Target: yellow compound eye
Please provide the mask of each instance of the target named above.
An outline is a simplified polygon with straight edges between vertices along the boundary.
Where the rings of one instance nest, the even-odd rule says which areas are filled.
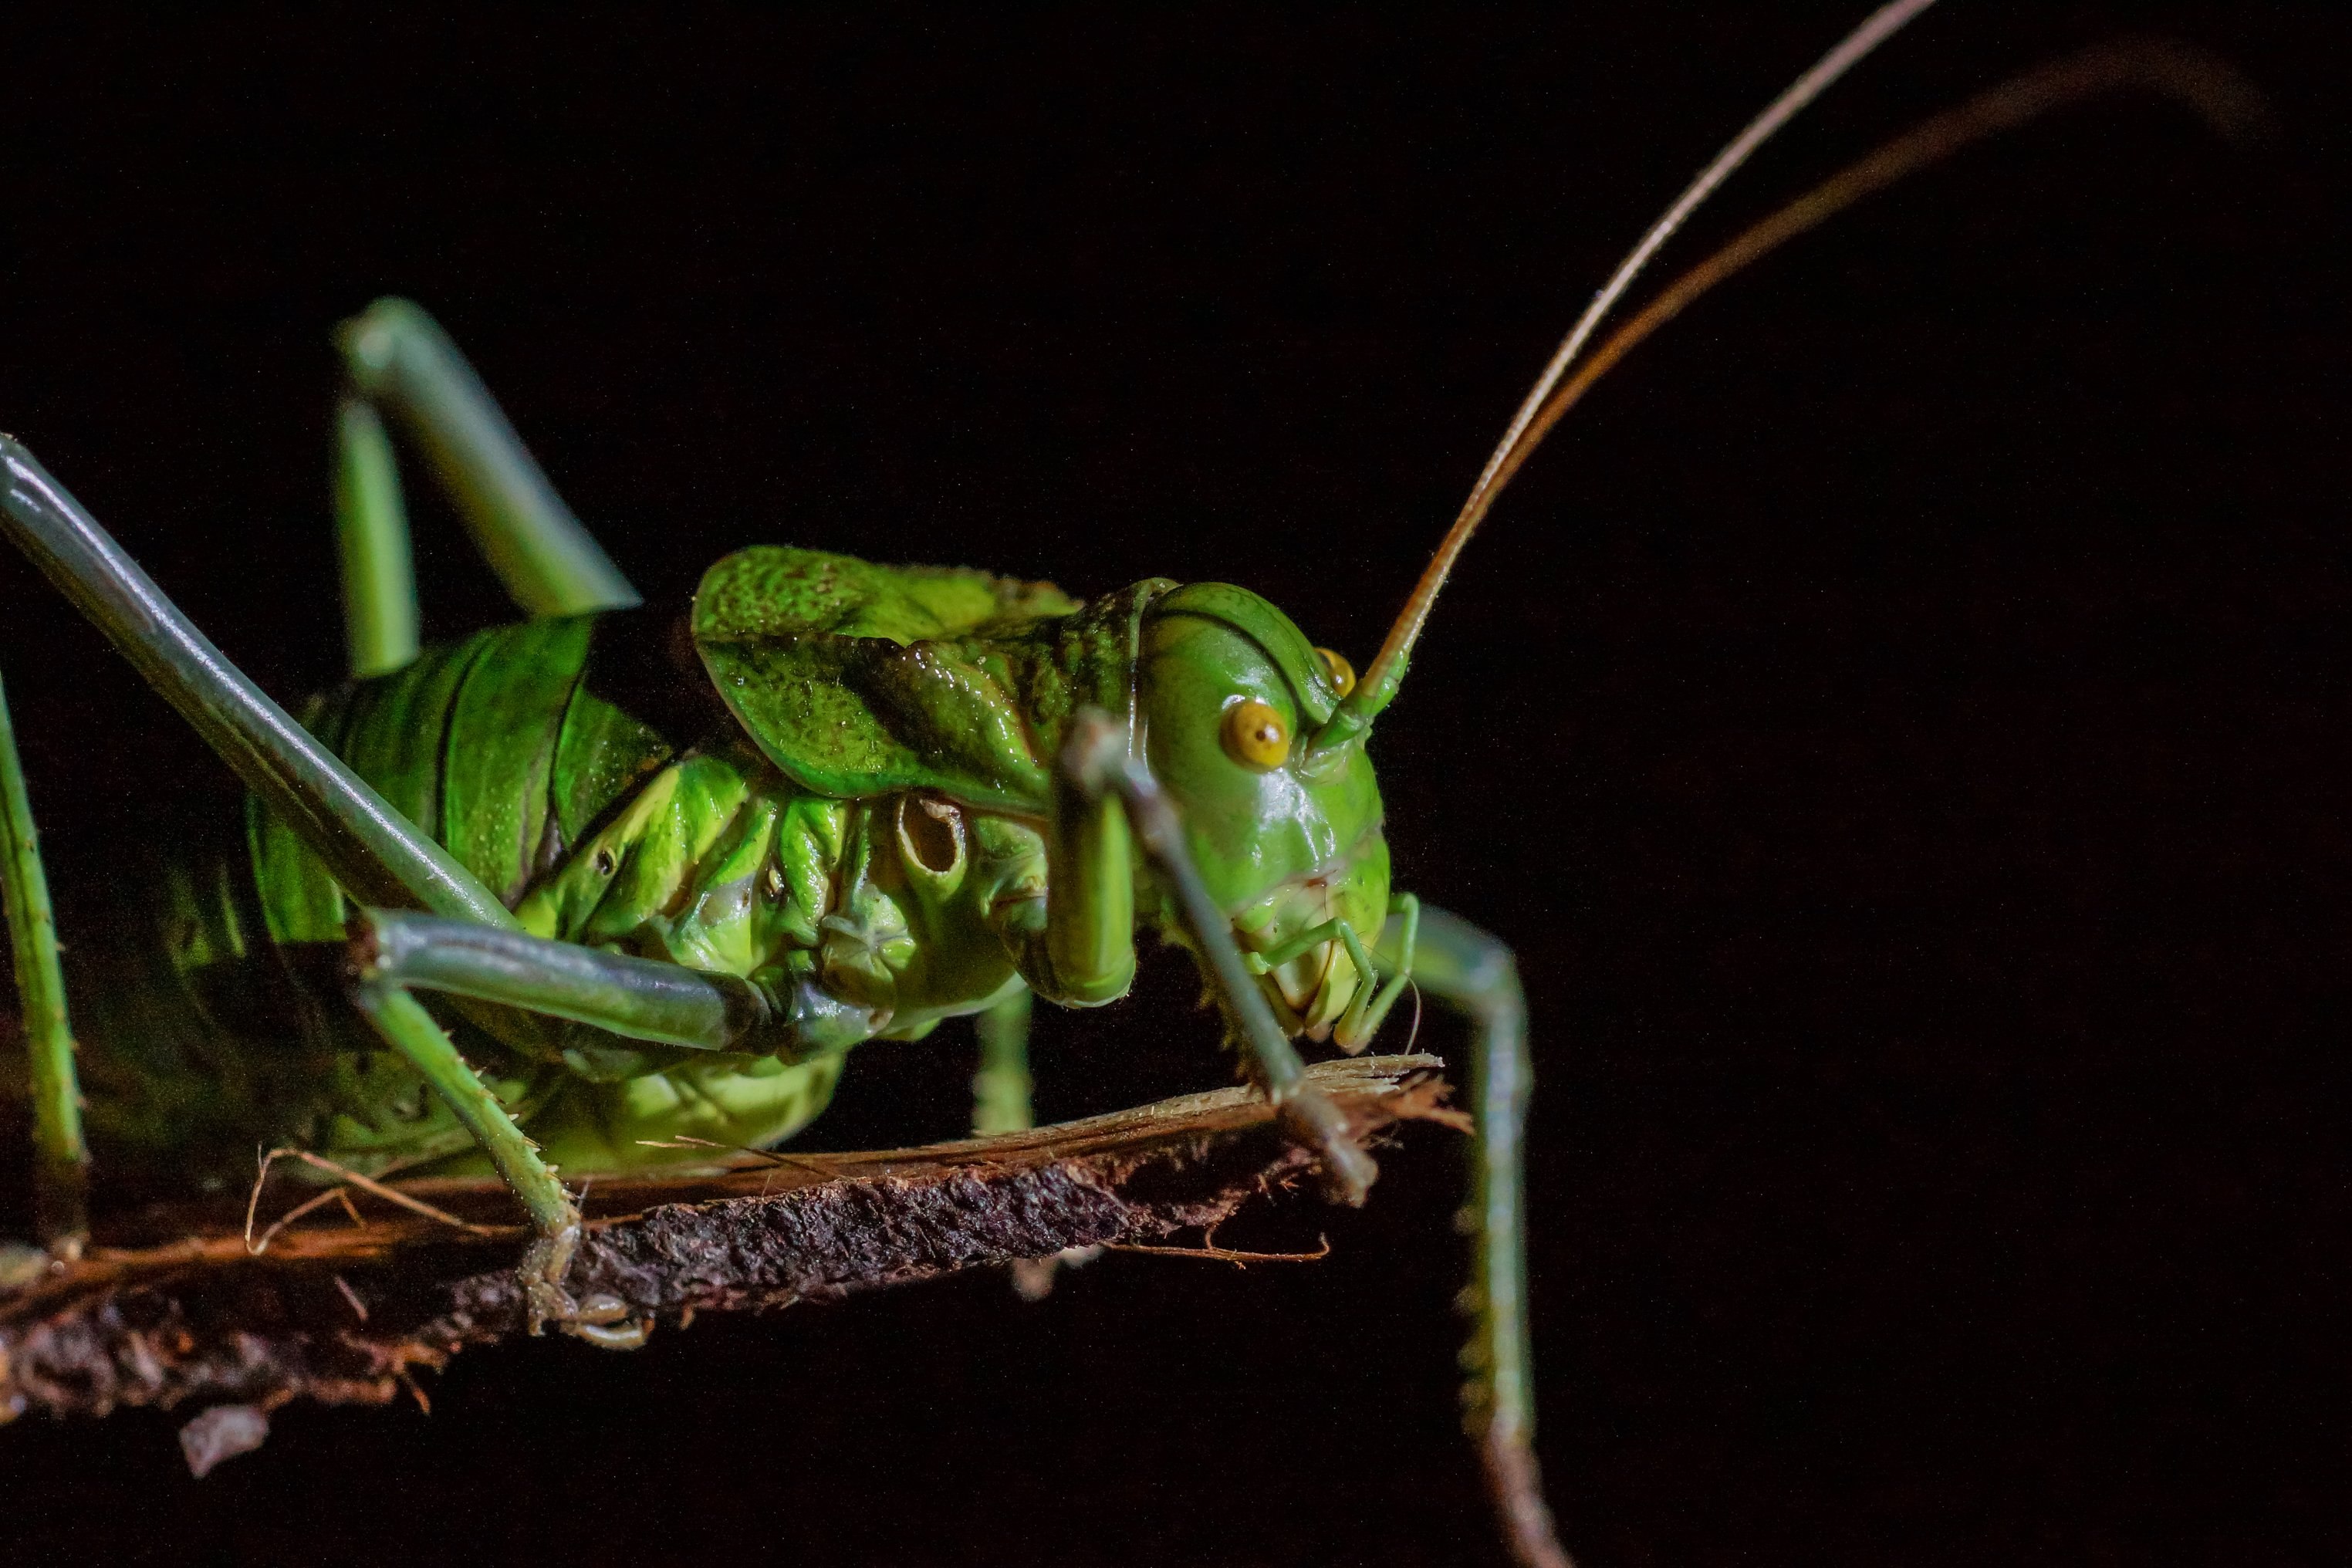
[[[1237,763],[1265,772],[1281,766],[1287,758],[1290,736],[1282,714],[1266,703],[1253,699],[1237,701],[1224,710],[1221,735],[1226,751]]]
[[[1356,674],[1351,665],[1343,656],[1329,648],[1318,647],[1313,650],[1321,662],[1325,673],[1339,697],[1345,700],[1356,686]]]

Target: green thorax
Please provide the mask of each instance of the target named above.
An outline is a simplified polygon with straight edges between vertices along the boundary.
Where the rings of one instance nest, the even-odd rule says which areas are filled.
[[[247,1166],[256,1138],[336,1145],[335,1127],[373,1129],[357,1142],[404,1159],[446,1140],[446,1113],[348,1012],[341,972],[347,900],[324,866],[251,798],[222,814],[221,830],[169,847],[157,879],[122,888],[116,907],[83,910],[106,931],[76,979],[95,1132],[124,1151],[201,1176],[206,1150]],[[394,675],[350,684],[306,707],[304,721],[398,809],[451,849],[487,885],[515,901],[674,757],[672,742],[614,693],[644,683],[627,670],[657,637],[643,615],[541,620],[484,632],[427,653]],[[467,1024],[467,1047],[505,1091],[548,1097],[532,1062]],[[691,712],[691,704],[638,705]]]
[[[1183,808],[1202,871],[1229,910],[1240,911],[1279,882],[1338,865],[1379,828],[1380,801],[1360,744],[1309,764],[1306,739],[1330,718],[1340,696],[1306,635],[1262,596],[1233,584],[1148,579],[1082,605],[1055,587],[956,568],[878,566],[841,554],[763,545],[729,556],[708,572],[696,595],[693,637],[720,696],[766,756],[788,776],[817,794],[860,798],[908,788],[933,790],[968,805],[1044,816],[1051,766],[1074,711],[1090,705],[1126,721]],[[1218,749],[1217,721],[1225,705],[1246,696],[1273,704],[1299,740],[1290,764],[1267,772],[1237,767]]]
[[[910,788],[933,789],[966,804],[1044,815],[1050,768],[1070,715],[1086,705],[1123,716],[1132,710],[1139,625],[1147,606],[1174,585],[1156,579],[1083,605],[1049,584],[1017,582],[967,569],[879,566],[845,556],[780,545],[739,551],[709,570],[696,595],[692,635],[719,695],[762,752],[788,775],[817,794],[856,798]]]

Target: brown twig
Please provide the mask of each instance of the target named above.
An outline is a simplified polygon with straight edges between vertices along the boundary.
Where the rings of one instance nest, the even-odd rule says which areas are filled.
[[[1285,1138],[1255,1092],[1236,1087],[1050,1128],[908,1150],[720,1161],[719,1169],[605,1175],[567,1283],[578,1300],[609,1296],[621,1315],[679,1327],[699,1311],[761,1309],[1089,1247],[1167,1251],[1239,1263],[1301,1257],[1163,1245],[1179,1232],[1206,1233],[1246,1204],[1299,1184],[1314,1159]],[[126,1405],[383,1403],[417,1387],[413,1369],[439,1367],[456,1350],[519,1333],[524,1319],[512,1199],[491,1179],[425,1178],[389,1185],[295,1153],[404,1212],[372,1215],[357,1226],[295,1224],[333,1198],[323,1193],[270,1226],[250,1251],[254,1205],[155,1209],[99,1226],[98,1246],[0,1299],[0,1419],[30,1409],[97,1415]],[[1383,1057],[1318,1064],[1310,1075],[1362,1138],[1403,1121],[1455,1121],[1429,1057]]]

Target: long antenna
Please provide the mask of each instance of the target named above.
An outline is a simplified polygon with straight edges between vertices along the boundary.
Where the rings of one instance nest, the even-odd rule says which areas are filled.
[[[1662,245],[1760,145],[1869,53],[1934,4],[1936,0],[1894,0],[1874,12],[1779,96],[1707,164],[1618,266],[1558,349],[1519,408],[1363,679],[1328,729],[1334,742],[1353,737],[1386,704],[1402,677],[1402,668],[1448,574],[1490,504],[1513,449],[1599,324]]]
[[[2269,110],[2259,91],[2231,66],[2200,49],[2156,40],[2129,40],[2096,47],[2028,70],[1922,122],[1759,221],[1675,279],[1592,351],[1524,426],[1485,486],[1489,504],[1558,422],[1600,378],[1636,345],[1714,286],[1850,205],[1978,142],[2073,102],[2110,90],[2142,87],[2187,103],[2224,140],[2242,142],[2264,128]]]

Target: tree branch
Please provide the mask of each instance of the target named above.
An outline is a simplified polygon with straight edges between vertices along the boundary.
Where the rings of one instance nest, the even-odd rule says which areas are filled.
[[[685,1325],[698,1311],[757,1310],[1097,1246],[1155,1243],[1180,1230],[1210,1226],[1312,1170],[1312,1157],[1281,1137],[1261,1096],[1238,1087],[1035,1131],[897,1152],[730,1158],[724,1165],[598,1180],[588,1195],[591,1222],[569,1279],[579,1298],[610,1297],[606,1316]],[[239,1405],[268,1410],[295,1399],[381,1405],[467,1345],[492,1343],[521,1329],[512,1202],[492,1179],[443,1179],[400,1184],[401,1192],[467,1223],[462,1230],[352,1188],[348,1205],[320,1205],[251,1255],[239,1214],[217,1205],[152,1210],[104,1234],[109,1242],[73,1264],[45,1263],[0,1296],[0,1421],[31,1409],[100,1416],[121,1405]],[[1403,1120],[1432,1120],[1465,1128],[1429,1056],[1327,1061],[1309,1073],[1363,1137]]]

